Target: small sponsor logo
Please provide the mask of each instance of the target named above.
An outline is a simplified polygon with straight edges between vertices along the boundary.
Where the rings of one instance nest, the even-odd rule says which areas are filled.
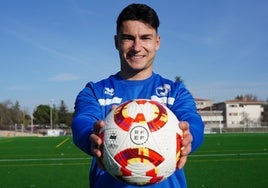
[[[104,88],[104,93],[108,95],[113,96],[114,94],[114,88],[106,88],[108,87]]]

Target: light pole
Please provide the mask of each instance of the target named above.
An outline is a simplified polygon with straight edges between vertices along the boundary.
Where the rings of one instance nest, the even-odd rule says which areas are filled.
[[[52,115],[52,111],[53,101],[55,100],[50,100],[50,129],[52,129],[53,122]]]
[[[33,112],[31,115],[31,134],[33,134]]]

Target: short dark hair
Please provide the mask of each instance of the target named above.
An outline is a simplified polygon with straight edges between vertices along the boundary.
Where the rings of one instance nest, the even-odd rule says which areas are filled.
[[[157,14],[154,9],[153,9],[147,5],[143,4],[137,4],[133,3],[124,8],[117,18],[117,27],[116,29],[117,33],[118,33],[124,21],[131,20],[136,20],[141,21],[146,24],[148,24],[153,27],[156,31],[157,33],[160,22]]]

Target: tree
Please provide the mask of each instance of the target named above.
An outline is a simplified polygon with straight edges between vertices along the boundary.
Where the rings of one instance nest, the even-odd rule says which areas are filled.
[[[31,116],[29,114],[25,114],[24,117],[24,123],[27,127],[28,126],[31,124]]]
[[[66,121],[66,125],[71,126],[73,118],[74,113],[73,112],[69,112],[67,115]]]
[[[67,107],[64,102],[65,101],[61,100],[61,103],[59,107],[57,112],[58,116],[57,123],[60,124],[66,124],[67,120],[68,112]]]
[[[60,105],[57,109],[57,116],[58,114],[57,118],[58,116],[57,122],[60,126],[62,125],[66,125],[70,127],[72,123],[73,115],[73,113],[68,111],[67,107],[63,100],[62,99]]]
[[[73,117],[73,112],[68,112],[68,110],[67,106],[62,99],[59,107],[56,107],[54,104],[52,108],[50,105],[42,105],[37,106],[33,113],[33,119],[35,124],[44,125],[50,125],[51,121],[51,112],[52,114],[52,123],[63,124],[69,126],[71,126],[72,121]],[[11,100],[7,100],[3,102],[0,102],[0,127],[4,129],[9,129],[11,125],[13,126],[16,124],[20,125],[29,126],[31,123],[31,116],[28,112],[26,108],[22,111],[18,101],[17,100],[14,104]]]
[[[10,100],[7,100],[1,103],[0,104],[0,126],[4,126],[11,125],[12,123],[12,122],[10,114],[10,110],[9,110],[12,104]]]
[[[248,94],[244,95],[238,95],[234,98],[238,100],[251,101],[257,101],[258,99],[256,95],[251,94]]]
[[[11,119],[13,124],[22,124],[23,122],[24,116],[23,118],[23,113],[20,109],[20,105],[18,101],[16,101],[14,105],[12,105],[10,109]]]
[[[23,113],[20,109],[20,105],[18,101],[14,102],[16,103],[14,104],[9,100],[3,101],[5,102],[0,103],[0,124],[1,126],[5,126],[19,124],[23,124],[24,117]]]
[[[40,125],[50,125],[50,114],[51,110],[52,110],[52,121],[54,122],[56,117],[56,113],[55,109],[51,109],[51,107],[48,105],[39,105],[35,110],[33,114],[34,120],[34,122]]]
[[[50,123],[50,106],[48,105],[39,105],[35,110],[33,114],[35,124],[36,123],[42,125],[49,125]]]

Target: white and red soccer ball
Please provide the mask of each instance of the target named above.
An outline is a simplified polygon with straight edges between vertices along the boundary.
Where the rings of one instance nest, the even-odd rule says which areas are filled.
[[[129,184],[138,185],[145,185],[157,183],[162,181],[174,173],[180,158],[182,132],[179,127],[179,122],[175,115],[165,106],[153,100],[141,99],[128,101],[120,105],[109,113],[105,120],[105,126],[100,132],[100,136],[103,140],[103,156],[102,161],[107,171],[115,178]]]

